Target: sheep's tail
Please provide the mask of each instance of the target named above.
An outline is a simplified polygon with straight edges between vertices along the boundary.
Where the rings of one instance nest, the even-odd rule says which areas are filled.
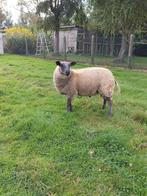
[[[120,87],[117,81],[115,79],[115,86],[114,91],[118,94],[116,95],[120,95],[120,91],[121,93],[120,88]]]

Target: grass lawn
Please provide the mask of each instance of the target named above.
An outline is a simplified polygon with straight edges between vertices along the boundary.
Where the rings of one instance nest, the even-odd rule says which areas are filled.
[[[111,119],[107,117],[108,107],[105,112],[101,110],[102,100],[100,97],[86,98],[86,97],[74,99],[74,109],[73,113],[66,113],[66,99],[55,91],[52,80],[52,76],[55,65],[53,61],[47,61],[30,57],[25,57],[13,55],[0,56],[0,105],[1,109],[0,122],[0,195],[27,196],[63,195],[67,196],[84,195],[108,196],[112,195],[133,196],[145,196],[147,184],[146,176],[147,156],[146,158],[147,135],[147,73],[141,73],[114,68],[112,70],[120,85],[121,89],[121,96],[114,96],[114,115]],[[84,64],[79,64],[75,67],[84,67]]]
[[[67,54],[67,60],[73,61],[77,61],[83,63],[87,63],[91,64],[91,59],[90,55],[85,55],[75,54],[77,55],[71,54]],[[115,64],[114,63],[114,57],[104,56],[95,56],[94,59],[95,64],[107,65],[114,66],[118,66]],[[147,57],[141,57],[133,56],[132,59],[132,67],[135,68],[147,69]],[[126,57],[125,62],[125,63],[121,65],[118,65],[123,67],[128,67],[128,60]],[[63,59],[64,57],[63,55],[56,57],[59,59]],[[55,56],[51,56],[51,54],[49,58],[55,58]]]
[[[141,67],[142,68],[147,68],[147,57],[140,57],[134,56],[132,61],[132,65],[133,63],[137,68]]]

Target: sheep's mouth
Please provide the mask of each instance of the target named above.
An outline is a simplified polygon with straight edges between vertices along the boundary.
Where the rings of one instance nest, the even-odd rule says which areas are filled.
[[[71,72],[69,71],[67,71],[63,73],[67,76],[69,76]]]
[[[67,76],[69,75],[65,73],[61,71],[60,70],[61,75],[66,76]]]
[[[68,76],[71,74],[69,73],[64,74],[67,76]]]

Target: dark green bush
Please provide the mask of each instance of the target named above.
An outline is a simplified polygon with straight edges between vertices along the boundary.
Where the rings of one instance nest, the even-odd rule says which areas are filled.
[[[30,54],[34,54],[35,52],[36,42],[35,44],[35,39],[30,38],[26,38],[26,39],[25,41],[25,37],[14,37],[6,36],[5,39],[5,43],[4,48],[6,53],[22,54],[26,54],[26,41],[27,43],[28,49],[28,53]]]
[[[35,46],[36,48],[35,38],[34,34],[28,29],[23,27],[12,27],[5,30],[5,44],[4,46],[5,52],[9,53],[22,54],[27,54],[25,53],[34,54],[35,52]]]

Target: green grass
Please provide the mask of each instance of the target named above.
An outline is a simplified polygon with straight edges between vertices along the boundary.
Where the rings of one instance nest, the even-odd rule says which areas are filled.
[[[12,55],[0,56],[0,105],[1,109],[0,120],[0,195],[28,196],[61,195],[71,196],[74,195],[98,195],[102,196],[119,195],[125,196],[129,195],[146,196],[146,168],[147,161],[146,152],[146,148],[147,138],[146,134],[147,128],[147,74],[113,68],[112,70],[120,85],[121,89],[121,96],[114,96],[114,115],[111,119],[107,117],[108,107],[105,112],[101,110],[102,101],[100,97],[84,98],[76,98],[74,101],[74,109],[73,113],[66,113],[66,99],[55,91],[52,80],[52,76],[55,66],[54,61],[47,61],[35,58]],[[79,64],[75,67],[83,67],[89,65]]]
[[[91,59],[90,55],[82,55],[78,54],[80,55],[76,54],[78,55],[67,54],[67,59],[71,60],[75,60],[79,62],[86,63],[91,63]],[[105,64],[112,65],[114,59],[111,57],[99,56],[95,56],[94,58],[94,62],[97,64]]]
[[[132,62],[135,66],[135,67],[139,68],[139,67],[143,68],[147,68],[147,57],[140,57],[134,56]]]
[[[128,60],[126,57],[125,62],[125,63],[120,65],[114,64],[114,57],[104,56],[95,56],[94,59],[95,64],[99,65],[103,65],[116,66],[128,67]],[[72,61],[76,61],[82,63],[87,63],[91,64],[91,59],[90,55],[74,54],[67,54],[67,60]],[[133,68],[147,69],[147,57],[141,57],[133,56],[132,59],[132,68]],[[52,55],[50,54],[49,58],[55,59],[56,57]],[[58,59],[62,59],[65,57],[62,55],[57,57]]]

